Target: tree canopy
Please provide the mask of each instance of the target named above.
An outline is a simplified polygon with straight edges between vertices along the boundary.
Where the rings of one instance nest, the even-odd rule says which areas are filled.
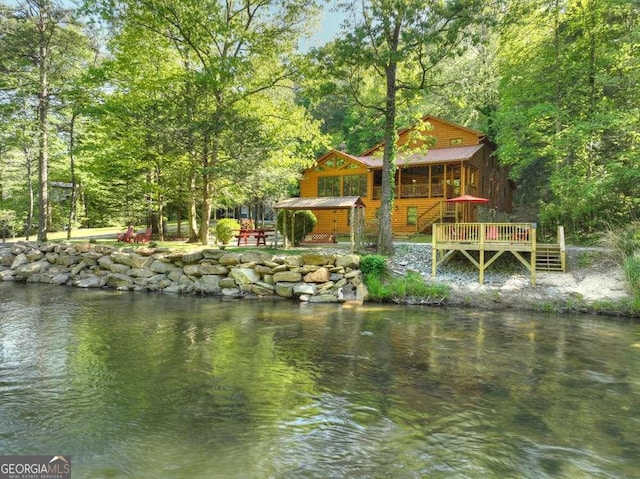
[[[569,232],[582,235],[640,216],[640,104],[637,91],[640,80],[640,5],[631,0],[501,0],[489,3],[473,0],[345,1],[337,4],[346,20],[338,36],[317,50],[303,51],[299,46],[315,30],[321,10],[321,4],[304,0],[144,0],[86,0],[80,8],[52,0],[26,0],[22,2],[0,1],[0,209],[6,213],[3,227],[45,239],[48,231],[67,227],[149,223],[160,236],[165,217],[186,221],[186,233],[192,241],[208,243],[211,218],[217,209],[270,204],[294,192],[301,171],[329,148],[342,146],[356,155],[381,140],[385,143],[379,248],[390,254],[396,131],[428,113],[483,131],[497,144],[499,162],[508,166],[517,189],[516,206],[525,207],[541,225],[565,224]]]

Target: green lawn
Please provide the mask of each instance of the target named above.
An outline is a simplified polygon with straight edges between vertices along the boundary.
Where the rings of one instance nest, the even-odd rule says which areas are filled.
[[[76,243],[85,242],[89,242],[104,245],[124,247],[125,244],[116,240],[116,235],[125,231],[127,228],[109,227],[102,228],[87,228],[72,230],[70,242]],[[193,249],[203,246],[198,243],[188,243],[184,241],[163,241],[161,242],[152,240],[156,246],[179,250],[184,249]],[[399,239],[400,242],[419,243],[431,243],[431,235],[416,235],[406,239]],[[60,231],[58,232],[52,232],[48,234],[49,241],[56,242],[67,241],[67,231]],[[302,252],[309,252],[309,248],[286,249],[287,254],[298,254]],[[237,247],[234,245],[229,245],[225,248],[235,251],[241,251],[251,249],[255,249],[255,247]],[[342,243],[347,243],[351,240],[349,235],[339,235],[338,241]],[[274,253],[282,253],[283,249],[262,248],[263,251]],[[15,238],[7,238],[7,242],[25,241],[25,237],[17,237]],[[170,231],[175,230],[176,226],[175,222],[167,224]],[[130,243],[125,246],[140,247],[146,246],[142,244]],[[136,232],[143,232],[145,228],[143,224],[135,229]],[[29,239],[35,242],[37,235],[34,234]]]

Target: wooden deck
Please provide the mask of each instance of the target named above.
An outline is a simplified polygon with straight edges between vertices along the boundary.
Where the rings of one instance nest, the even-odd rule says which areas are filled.
[[[479,270],[479,282],[484,283],[484,271],[505,252],[511,252],[531,273],[531,284],[535,286],[537,264],[536,257],[539,248],[545,251],[545,256],[547,263],[549,251],[558,251],[559,265],[558,270],[565,270],[565,251],[563,227],[558,228],[558,244],[552,245],[541,245],[536,242],[536,223],[455,223],[449,224],[441,223],[433,225],[432,252],[432,277],[436,277],[437,267],[445,263],[459,251]],[[479,251],[478,261],[468,252]]]

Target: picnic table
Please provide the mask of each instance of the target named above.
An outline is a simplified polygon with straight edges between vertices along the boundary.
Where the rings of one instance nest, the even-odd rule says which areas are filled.
[[[254,229],[244,228],[239,230],[235,237],[237,240],[237,246],[240,246],[242,242],[246,245],[248,244],[248,238],[255,238],[257,247],[258,246],[262,245],[266,246],[266,241],[267,233],[271,232],[272,230],[262,228]]]

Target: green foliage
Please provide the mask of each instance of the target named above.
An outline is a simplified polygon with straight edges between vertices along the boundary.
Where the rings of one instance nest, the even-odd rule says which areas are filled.
[[[640,252],[640,222],[632,222],[620,227],[610,227],[607,232],[603,241],[606,246],[613,249],[620,263],[623,264],[626,259]]]
[[[532,8],[532,2],[513,2],[500,32],[499,69],[501,80],[499,87],[501,100],[494,118],[499,157],[502,163],[510,166],[512,176],[519,184],[517,202],[540,205],[540,226],[551,228],[563,223],[569,237],[604,229],[607,222],[623,223],[640,213],[640,156],[635,146],[640,135],[640,119],[636,103],[628,101],[636,95],[640,72],[637,55],[631,53],[637,43],[640,11],[626,0],[596,1],[590,2],[546,2],[547,8]]]
[[[410,2],[346,2],[337,4],[347,12],[348,21],[344,22],[342,35],[317,53],[317,63],[321,74],[333,80],[334,92],[345,95],[351,103],[366,107],[374,112],[369,118],[378,115],[384,143],[382,169],[382,180],[379,235],[376,247],[379,254],[393,254],[392,220],[397,150],[398,106],[410,104],[428,89],[439,64],[462,53],[467,45],[475,43],[475,38],[467,34],[467,28],[483,11],[476,0],[462,0],[454,2],[443,2],[439,0],[418,0]]]
[[[635,255],[627,258],[624,264],[624,270],[627,278],[630,284],[634,296],[640,296],[640,253]]]
[[[385,257],[378,255],[367,255],[362,257],[360,261],[360,270],[365,280],[373,276],[380,278],[385,277],[388,273],[388,266]]]
[[[299,244],[307,234],[311,232],[317,223],[317,219],[313,213],[309,210],[279,210],[277,218],[277,227],[278,231],[289,238],[293,243],[295,245]],[[284,230],[285,227],[284,220],[286,214],[286,233]]]
[[[17,220],[17,216],[14,211],[6,209],[0,209],[0,236],[3,238],[10,236],[15,236],[20,228],[19,222]]]
[[[371,274],[365,277],[370,296],[374,301],[387,302],[385,301],[403,302],[409,299],[422,303],[440,303],[448,297],[448,288],[443,285],[425,283],[421,275],[415,272],[408,272],[405,276],[394,278],[388,281],[379,275]]]
[[[218,241],[222,245],[227,244],[231,239],[236,231],[240,229],[240,224],[234,219],[228,218],[218,220],[215,226],[215,234]]]
[[[604,239],[604,244],[613,249],[619,263],[623,268],[631,289],[637,300],[640,301],[640,222],[635,221],[618,228],[610,228],[607,233]]]

